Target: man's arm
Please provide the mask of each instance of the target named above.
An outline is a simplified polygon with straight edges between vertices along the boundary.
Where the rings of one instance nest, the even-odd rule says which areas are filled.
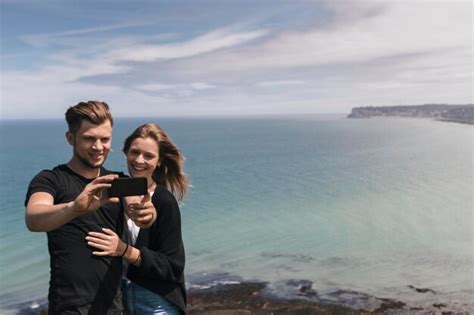
[[[54,199],[49,193],[43,192],[38,192],[31,195],[26,208],[26,216],[25,218],[27,227],[30,231],[37,232],[47,232],[55,229],[65,224],[80,214],[80,213],[74,210],[74,201],[67,203],[54,205]]]
[[[60,227],[76,217],[85,213],[96,211],[100,207],[105,204],[110,202],[119,203],[119,198],[109,198],[103,193],[105,189],[111,186],[110,182],[117,178],[117,175],[107,175],[94,179],[90,184],[86,185],[84,189],[75,200],[68,203],[58,204],[54,205],[54,199],[51,194],[44,192],[37,192],[32,194],[28,201],[26,208],[26,215],[25,219],[28,230],[36,232],[47,232]]]

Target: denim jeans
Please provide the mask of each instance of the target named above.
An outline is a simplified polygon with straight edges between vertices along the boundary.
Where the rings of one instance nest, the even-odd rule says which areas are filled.
[[[129,315],[144,315],[149,314],[172,315],[177,315],[181,314],[179,308],[169,301],[164,298],[160,295],[144,288],[127,280],[122,280],[122,287],[124,310],[124,314]]]

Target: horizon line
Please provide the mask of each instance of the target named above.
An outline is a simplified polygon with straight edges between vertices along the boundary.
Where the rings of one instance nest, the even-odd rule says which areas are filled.
[[[113,120],[120,119],[127,119],[160,118],[183,119],[217,118],[245,118],[274,117],[295,116],[318,115],[349,115],[351,112],[339,112],[325,113],[304,112],[300,113],[276,113],[272,114],[268,113],[256,114],[228,114],[186,115],[168,115],[146,116],[113,116]],[[44,117],[37,118],[33,117],[19,118],[6,118],[0,117],[0,121],[39,121],[64,120],[64,117]]]

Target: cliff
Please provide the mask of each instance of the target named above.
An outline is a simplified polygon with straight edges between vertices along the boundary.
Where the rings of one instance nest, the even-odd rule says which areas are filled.
[[[382,117],[403,117],[428,118],[445,121],[457,122],[461,123],[474,124],[474,104],[460,105],[434,104],[427,104],[423,105],[414,105],[392,106],[378,106],[358,107],[352,108],[351,114],[349,114],[348,118],[359,118]]]

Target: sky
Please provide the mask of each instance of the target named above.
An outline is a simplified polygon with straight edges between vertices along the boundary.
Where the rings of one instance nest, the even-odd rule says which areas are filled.
[[[473,103],[473,1],[395,0],[390,1],[330,0],[298,1],[261,0],[193,1],[152,0],[43,0],[0,0],[1,24],[0,119],[39,118],[62,118],[67,107],[86,100],[101,100],[109,104],[115,117],[280,115],[310,113],[349,113],[352,107],[365,106],[409,105],[435,103],[462,104]]]

